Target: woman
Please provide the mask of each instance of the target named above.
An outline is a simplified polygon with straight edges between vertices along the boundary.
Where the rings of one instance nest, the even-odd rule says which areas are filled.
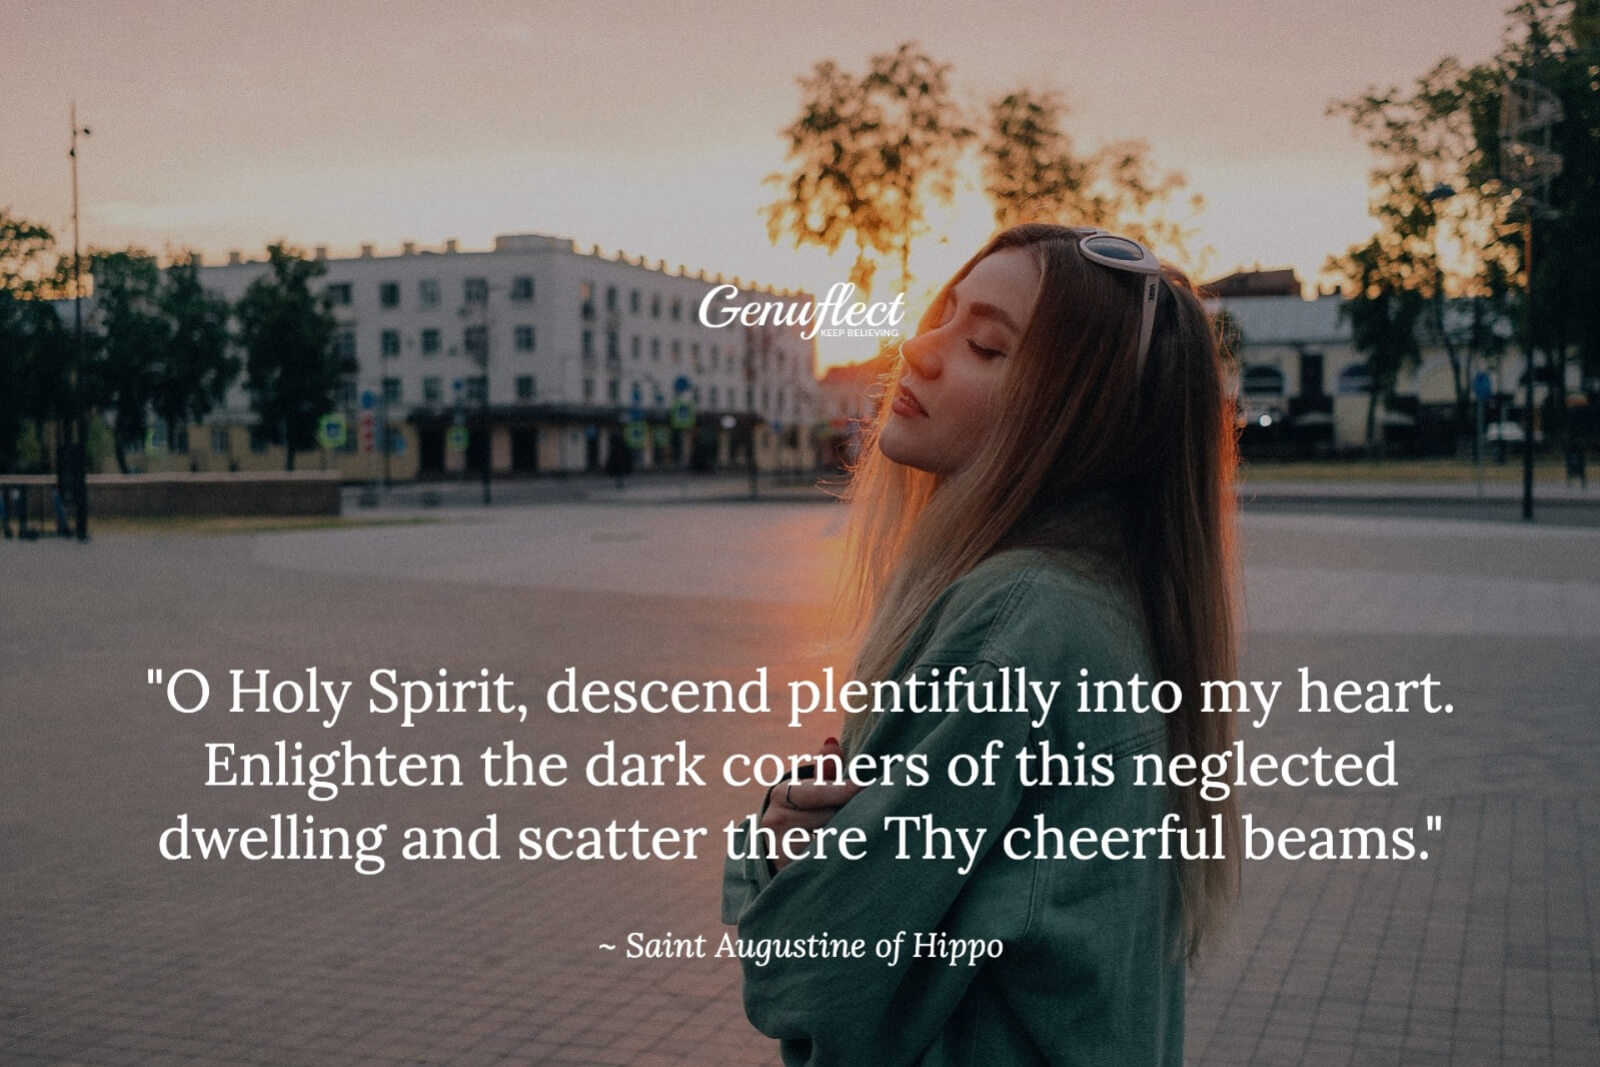
[[[1181,1063],[1184,970],[1231,896],[1235,880],[1233,802],[1209,803],[1196,790],[1134,784],[1135,757],[1201,756],[1228,748],[1227,716],[1198,713],[1201,680],[1233,677],[1231,497],[1233,426],[1211,323],[1186,281],[1134,241],[1095,231],[1029,224],[999,233],[945,286],[903,350],[902,367],[852,485],[857,576],[866,628],[854,672],[860,680],[963,678],[950,709],[852,714],[818,761],[818,781],[787,781],[769,791],[760,826],[777,834],[828,829],[812,856],[729,860],[723,910],[745,946],[773,945],[775,959],[745,958],[745,1010],[792,1063]],[[1016,710],[993,711],[1020,669],[1038,686]],[[1175,682],[1186,699],[1168,714],[1148,707],[1154,680]],[[989,958],[952,964],[953,946],[981,946]],[[990,777],[965,787],[950,780],[952,771],[986,771]],[[1133,859],[1135,830],[1166,825],[1177,833],[1147,836]],[[841,858],[838,847],[853,830],[860,859]],[[833,951],[794,943],[824,933]],[[864,768],[852,780],[837,773],[850,760]]]

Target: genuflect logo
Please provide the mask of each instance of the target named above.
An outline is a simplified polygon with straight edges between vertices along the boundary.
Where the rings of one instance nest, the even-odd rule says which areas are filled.
[[[749,327],[766,325],[807,327],[801,338],[809,340],[819,335],[826,337],[899,337],[898,327],[905,315],[904,294],[898,294],[892,302],[866,303],[852,300],[856,287],[851,283],[836,283],[822,301],[754,301],[738,304],[739,289],[731,284],[718,285],[709,292],[700,304],[698,315],[700,323],[712,329],[736,324]]]

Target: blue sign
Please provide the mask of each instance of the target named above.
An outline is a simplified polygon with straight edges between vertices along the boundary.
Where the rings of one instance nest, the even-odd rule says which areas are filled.
[[[680,394],[692,391],[692,382],[687,376],[681,375],[675,379],[674,386],[674,392]]]
[[[376,396],[372,390],[363,390],[360,395],[360,407],[364,410],[370,410],[376,406]]]
[[[1488,400],[1492,395],[1492,384],[1490,376],[1486,372],[1480,371],[1475,374],[1473,381],[1473,391],[1476,398],[1480,401]]]

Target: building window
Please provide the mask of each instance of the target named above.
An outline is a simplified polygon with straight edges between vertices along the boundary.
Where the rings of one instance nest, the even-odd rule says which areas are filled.
[[[580,283],[581,314],[584,321],[593,321],[595,314],[595,309],[593,299],[593,282],[585,281]]]
[[[423,378],[422,384],[424,401],[428,403],[439,403],[442,399],[442,380],[437,375]]]
[[[661,298],[659,293],[653,293],[651,297],[651,305],[650,312],[652,318],[660,319],[661,309]]]
[[[1269,365],[1247,366],[1242,373],[1241,390],[1244,396],[1269,396],[1280,397],[1285,395],[1285,376],[1279,368]]]
[[[639,315],[641,308],[641,295],[639,289],[632,289],[630,296],[630,310],[633,315]]]
[[[713,384],[710,388],[710,407],[714,409],[718,407],[719,401],[719,387]]]
[[[358,392],[356,382],[346,378],[339,383],[337,406],[342,409],[351,410],[357,406]]]
[[[607,311],[615,313],[618,309],[618,292],[615,286],[609,286],[606,291],[606,298],[605,302]]]
[[[399,404],[402,400],[402,382],[400,378],[394,377],[385,377],[382,381],[383,398],[386,404]]]
[[[608,330],[606,335],[607,349],[606,353],[609,360],[616,360],[620,358],[620,344],[618,332],[614,330]]]
[[[463,333],[463,351],[471,358],[480,360],[486,357],[488,350],[488,330],[482,326],[471,326],[466,328]]]
[[[681,364],[681,349],[679,341],[675,340],[671,344],[671,356],[672,362],[675,366]]]
[[[1338,374],[1337,387],[1339,395],[1366,395],[1372,391],[1372,375],[1366,363],[1356,363],[1346,367]]]
[[[463,302],[470,305],[478,305],[486,303],[488,298],[488,284],[486,279],[480,277],[464,278],[463,285]]]
[[[658,337],[651,340],[651,357],[652,361],[660,362],[660,341]]]
[[[379,287],[380,306],[384,308],[396,308],[400,306],[401,295],[399,282],[382,282]]]
[[[534,325],[519,325],[514,328],[514,346],[517,351],[526,352],[532,352],[535,348],[535,340]]]
[[[641,338],[636,335],[631,338],[631,358],[635,360],[639,359],[641,355]]]
[[[593,331],[587,329],[582,332],[581,345],[581,353],[586,358],[592,358],[593,354]]]
[[[592,402],[594,398],[594,381],[591,377],[583,379],[583,399],[587,402]]]
[[[520,401],[531,401],[537,397],[535,378],[529,374],[515,378],[516,399]]]
[[[335,306],[349,306],[352,302],[352,285],[348,283],[334,283],[327,286],[326,293],[329,303]]]
[[[263,427],[256,425],[250,427],[249,438],[249,447],[252,454],[264,454],[270,449],[271,443]]]
[[[718,345],[714,344],[710,348],[711,354],[711,369],[714,371],[720,369],[720,350]]]
[[[399,330],[383,330],[380,336],[381,353],[384,358],[398,358],[401,353],[401,336]]]
[[[423,308],[436,308],[440,302],[440,282],[436,279],[421,279],[418,286],[419,305]]]
[[[486,398],[486,379],[482,376],[472,376],[465,379],[464,385],[465,391],[465,402],[473,404],[482,404]]]
[[[421,330],[420,339],[421,354],[425,356],[433,356],[439,353],[441,345],[441,338],[440,331],[435,328]]]
[[[620,403],[620,382],[614,378],[608,382],[607,390],[608,400],[612,403]]]
[[[534,280],[532,276],[518,276],[512,279],[510,291],[510,300],[524,302],[531,302],[534,298]]]
[[[223,455],[227,454],[231,451],[230,442],[230,432],[228,428],[214,428],[210,430],[211,450],[214,454]]]
[[[682,303],[680,298],[674,297],[671,306],[671,317],[672,321],[681,321]]]
[[[357,357],[356,335],[354,330],[345,329],[338,331],[335,335],[335,353],[342,365],[354,364]]]

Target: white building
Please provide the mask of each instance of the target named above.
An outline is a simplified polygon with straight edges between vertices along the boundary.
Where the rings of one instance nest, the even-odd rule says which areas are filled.
[[[441,250],[420,250],[408,243],[398,255],[380,255],[368,244],[356,258],[328,258],[323,248],[315,251],[327,270],[322,279],[337,321],[339,354],[359,369],[345,381],[340,404],[354,429],[386,412],[397,447],[395,477],[456,471],[481,463],[486,414],[492,470],[501,474],[603,469],[612,448],[626,441],[643,467],[748,463],[752,440],[762,467],[810,463],[819,411],[814,344],[796,327],[709,327],[698,321],[700,304],[723,279],[626,256],[579,252],[571,240],[539,235],[497,236],[492,252],[461,251],[453,240]],[[208,422],[213,450],[226,441],[235,467],[270,464],[239,461],[240,441],[254,421],[242,380]],[[228,265],[202,268],[206,287],[235,302],[269,268],[265,260],[245,261],[235,254]],[[808,301],[806,294],[761,290],[730,280],[740,291],[731,301]],[[369,473],[374,461],[349,454],[331,463],[355,477]],[[372,445],[353,431],[346,453]],[[243,446],[264,460],[260,441]],[[464,435],[470,441],[466,454],[455,447]]]
[[[1364,356],[1354,347],[1349,321],[1341,315],[1342,297],[1332,293],[1305,300],[1292,270],[1242,272],[1204,286],[1211,309],[1227,311],[1242,338],[1235,353],[1239,367],[1239,410],[1247,444],[1275,442],[1308,450],[1351,450],[1365,446],[1371,381]],[[1379,397],[1374,420],[1375,436],[1427,451],[1453,451],[1462,428],[1452,422],[1456,397],[1455,374],[1437,332],[1425,325],[1418,330],[1422,349],[1418,366],[1399,375],[1392,404]],[[1455,339],[1463,384],[1480,371],[1489,375],[1490,391],[1485,418],[1521,421],[1525,360],[1512,342],[1505,356],[1495,361],[1472,360],[1465,340],[1473,331],[1471,308],[1453,300],[1444,310],[1446,334]],[[1568,367],[1568,393],[1581,392],[1576,365]],[[1550,389],[1536,375],[1535,404],[1543,405]],[[1504,338],[1510,335],[1509,323],[1479,324]]]

